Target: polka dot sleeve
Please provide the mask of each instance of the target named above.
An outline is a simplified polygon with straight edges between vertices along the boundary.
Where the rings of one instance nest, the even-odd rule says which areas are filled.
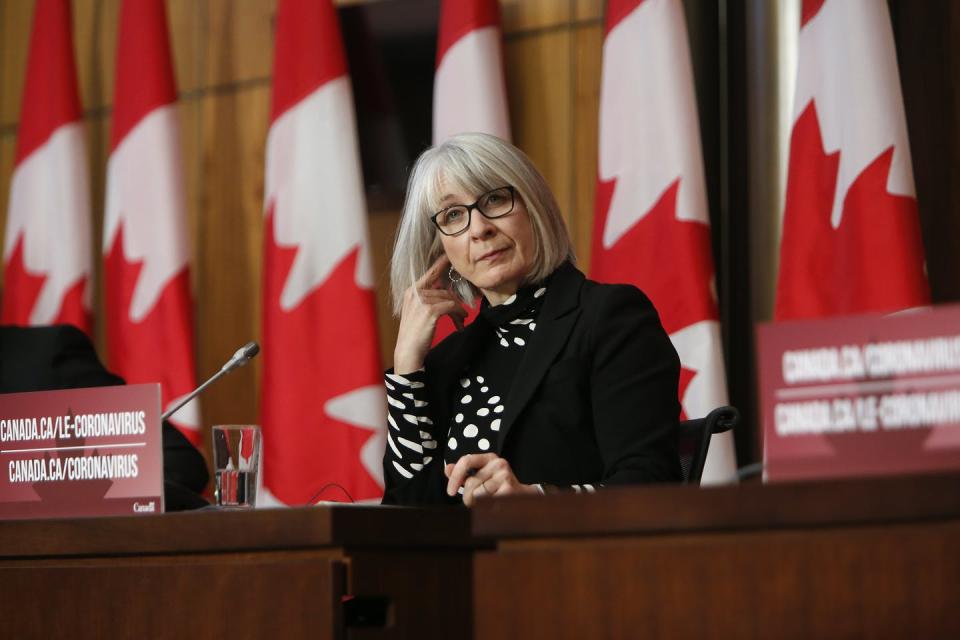
[[[433,422],[430,417],[430,410],[426,395],[424,369],[404,375],[386,372],[384,382],[387,391],[388,411],[387,419],[388,423],[385,472],[393,475],[396,482],[401,483],[412,478],[432,461],[437,447]]]

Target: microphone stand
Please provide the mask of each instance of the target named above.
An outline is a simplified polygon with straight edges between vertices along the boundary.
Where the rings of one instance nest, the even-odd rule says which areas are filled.
[[[195,389],[174,407],[168,410],[161,415],[161,421],[166,420],[203,391],[210,385],[227,373],[235,369],[243,366],[251,359],[259,353],[259,345],[255,342],[251,342],[238,349],[228,362],[216,373]]]

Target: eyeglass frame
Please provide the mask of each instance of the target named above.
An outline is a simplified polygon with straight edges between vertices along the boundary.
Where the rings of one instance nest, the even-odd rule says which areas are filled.
[[[491,189],[481,194],[475,202],[469,205],[461,204],[453,204],[442,209],[431,216],[430,219],[441,234],[450,237],[459,236],[468,230],[472,222],[472,213],[475,208],[484,217],[488,219],[498,219],[506,216],[514,211],[516,204],[516,189],[510,185],[503,186]],[[511,205],[509,210],[504,213],[494,216],[487,215],[478,205],[486,196],[504,189],[509,191],[511,198]],[[437,220],[438,216],[451,209],[463,206],[467,211],[467,221],[464,228],[454,233],[448,233],[443,230]]]

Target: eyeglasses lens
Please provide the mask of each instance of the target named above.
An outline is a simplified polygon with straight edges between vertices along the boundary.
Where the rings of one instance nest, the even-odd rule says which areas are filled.
[[[463,231],[469,225],[471,208],[476,208],[483,215],[488,218],[495,218],[503,216],[511,212],[514,205],[513,193],[511,189],[505,187],[485,193],[472,207],[462,206],[454,206],[444,210],[435,219],[442,232],[448,235],[453,235]]]

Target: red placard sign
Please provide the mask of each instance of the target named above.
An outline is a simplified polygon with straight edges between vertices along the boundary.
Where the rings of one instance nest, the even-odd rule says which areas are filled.
[[[0,395],[0,515],[1,519],[94,516],[157,513],[163,510],[162,442],[160,417],[160,390],[158,384],[142,384]]]
[[[765,324],[758,328],[758,371],[764,441],[765,478],[772,481],[810,478],[909,473],[960,469],[960,306],[946,306],[891,315],[874,315]]]

